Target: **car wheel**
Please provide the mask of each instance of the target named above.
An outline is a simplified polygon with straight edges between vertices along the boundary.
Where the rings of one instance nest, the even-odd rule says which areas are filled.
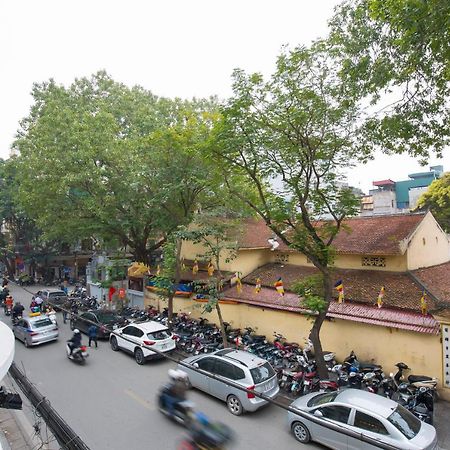
[[[242,414],[243,412],[243,408],[241,403],[239,399],[234,395],[230,395],[227,399],[227,406],[229,411],[234,415],[238,416]]]
[[[294,422],[291,427],[291,429],[296,439],[297,440],[302,443],[308,443],[311,439],[309,431],[305,425],[303,423],[299,422]]]
[[[116,337],[112,337],[110,341],[111,349],[114,351],[118,351],[119,349]]]
[[[138,363],[136,364],[142,365],[146,362],[145,361],[144,355],[141,349],[140,348],[136,348],[134,353],[135,361]]]
[[[28,343],[27,339],[25,337],[24,341],[24,345],[27,349],[30,345]]]

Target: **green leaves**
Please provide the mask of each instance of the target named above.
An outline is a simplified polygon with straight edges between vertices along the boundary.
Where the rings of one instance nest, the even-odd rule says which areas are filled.
[[[440,178],[432,182],[427,190],[419,199],[418,204],[418,208],[423,209],[430,209],[436,219],[444,230],[448,233],[450,232],[450,172],[447,172]]]
[[[331,22],[331,31],[329,40],[330,50],[343,62],[340,76],[354,85],[355,89],[368,99],[372,106],[364,132],[368,141],[373,142],[387,152],[398,153],[407,152],[426,161],[432,151],[439,157],[450,140],[450,115],[448,107],[448,98],[450,91],[450,4],[447,0],[422,1],[418,0],[360,0],[356,2],[345,1],[341,4]]]
[[[207,204],[217,180],[213,170],[205,169],[202,152],[217,116],[213,99],[188,101],[159,98],[139,87],[129,88],[113,80],[103,71],[90,77],[77,80],[69,87],[57,86],[53,81],[34,86],[33,93],[35,101],[29,116],[22,122],[15,148],[20,151],[20,182],[21,202],[29,215],[34,218],[47,237],[68,240],[96,236],[106,240],[113,240],[132,249],[136,260],[148,263],[150,252],[164,243],[167,235],[180,225],[188,223],[199,202]]]

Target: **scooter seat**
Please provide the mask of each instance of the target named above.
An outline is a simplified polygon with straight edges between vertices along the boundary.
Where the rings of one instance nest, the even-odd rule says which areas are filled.
[[[368,363],[360,363],[360,369],[364,371],[368,371],[368,370],[372,371],[381,370],[382,368],[382,366],[376,364]]]
[[[420,375],[410,375],[408,376],[408,380],[410,383],[414,383],[424,381],[432,381],[433,379],[432,377]]]

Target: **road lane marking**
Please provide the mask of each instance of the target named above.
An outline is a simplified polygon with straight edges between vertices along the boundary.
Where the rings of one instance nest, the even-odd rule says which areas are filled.
[[[131,390],[129,389],[125,389],[124,392],[131,398],[140,404],[140,405],[149,410],[155,410],[155,409],[154,405],[153,405],[147,401]]]

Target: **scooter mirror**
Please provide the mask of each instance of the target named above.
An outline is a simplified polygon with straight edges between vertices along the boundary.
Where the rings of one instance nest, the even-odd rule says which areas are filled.
[[[314,416],[319,417],[323,417],[323,413],[318,409],[314,411]]]
[[[198,368],[199,368],[199,367],[198,363],[194,363],[193,366],[193,367]]]

